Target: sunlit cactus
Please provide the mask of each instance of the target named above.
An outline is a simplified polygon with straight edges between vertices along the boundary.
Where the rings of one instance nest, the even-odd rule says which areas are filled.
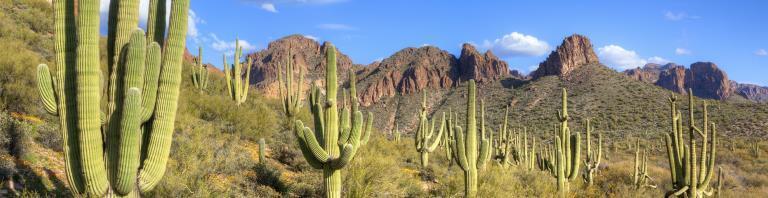
[[[239,38],[236,42],[234,57],[234,61],[231,65],[227,63],[227,59],[226,55],[223,55],[223,62],[224,72],[227,90],[230,98],[232,98],[238,106],[246,101],[248,94],[249,87],[250,81],[250,73],[253,62],[252,57],[248,56],[245,65],[241,61],[243,48],[244,47],[240,46]],[[242,71],[243,67],[246,67],[246,71],[244,75]]]
[[[590,121],[588,118],[585,122],[586,140],[586,155],[584,163],[586,168],[586,173],[584,174],[585,178],[584,178],[588,185],[592,185],[594,182],[594,174],[599,170],[600,163],[602,156],[602,134],[598,133],[597,146],[597,150],[593,150],[591,146],[592,142],[591,139],[592,133],[595,128],[590,125]]]
[[[199,47],[199,51],[198,56],[195,60],[195,65],[193,66],[192,73],[192,78],[193,84],[196,88],[202,92],[203,91],[207,88],[208,84],[208,77],[209,75],[208,66],[203,63],[202,58],[203,54],[202,51],[202,47]]]
[[[673,182],[672,189],[667,192],[667,197],[687,197],[691,198],[712,196],[715,190],[709,185],[714,172],[717,140],[717,133],[715,124],[708,121],[708,116],[707,103],[703,102],[703,128],[696,126],[694,116],[694,104],[693,91],[689,89],[688,95],[689,105],[688,112],[689,116],[688,125],[688,139],[687,144],[683,137],[682,113],[677,109],[676,104],[677,98],[673,95],[669,97],[671,117],[672,132],[665,134],[665,140],[669,162],[671,179]],[[700,154],[697,150],[696,142],[696,136],[700,136],[702,144]]]
[[[465,174],[464,180],[465,182],[465,193],[466,197],[476,197],[478,181],[478,170],[481,170],[489,160],[491,156],[491,142],[485,135],[483,106],[481,102],[481,125],[480,143],[478,146],[478,140],[476,116],[476,84],[474,80],[469,80],[468,85],[467,108],[465,124],[466,130],[466,134],[460,126],[455,126],[455,133],[456,137],[453,149],[457,162]]]
[[[420,153],[421,165],[423,167],[428,167],[429,154],[435,150],[439,144],[446,125],[446,118],[445,113],[443,113],[440,125],[437,133],[435,137],[433,138],[435,134],[435,118],[432,119],[430,125],[430,119],[427,118],[428,113],[427,104],[427,91],[424,89],[423,94],[421,112],[419,115],[420,120],[418,128],[416,132],[415,138],[415,142],[416,150]]]
[[[304,74],[302,69],[296,68],[292,61],[292,57],[290,51],[289,51],[285,61],[281,66],[278,66],[278,78],[280,83],[279,87],[279,91],[281,98],[283,111],[287,117],[291,118],[295,117],[300,110],[302,106],[302,90]],[[295,73],[295,70],[299,70],[297,78],[294,77]]]
[[[656,185],[652,184],[653,180],[648,174],[647,165],[648,158],[646,149],[642,149],[642,155],[641,157],[640,141],[638,138],[635,148],[636,148],[634,161],[634,165],[633,184],[637,190],[645,187],[656,188]]]
[[[338,86],[336,56],[336,49],[329,43],[326,56],[325,92],[326,96],[322,98],[320,89],[313,85],[309,98],[312,114],[314,118],[314,130],[304,126],[302,121],[296,120],[294,129],[301,150],[308,163],[314,168],[323,170],[325,197],[332,198],[341,198],[341,170],[353,160],[357,151],[371,131],[370,126],[364,127],[363,113],[358,110],[358,101],[355,89],[355,78],[354,73],[350,73],[350,92],[352,97],[350,109],[340,109],[337,101]],[[345,128],[345,124],[340,122],[340,110],[342,115],[351,110],[349,126]],[[369,112],[369,124],[373,118]]]
[[[266,159],[265,155],[266,151],[266,143],[264,138],[260,138],[258,141],[259,152],[258,154],[259,159],[259,163],[264,164],[262,163],[266,163]]]
[[[89,197],[116,196],[138,196],[151,190],[158,184],[165,171],[171,146],[179,94],[179,87],[182,77],[182,57],[185,46],[189,5],[189,0],[176,0],[171,3],[169,29],[166,37],[165,1],[153,0],[149,3],[148,33],[136,28],[139,23],[139,1],[113,0],[110,5],[106,53],[100,53],[100,0],[53,0],[54,30],[54,45],[56,72],[51,72],[46,64],[38,67],[38,86],[46,111],[59,116],[65,162],[65,170],[70,189],[76,196]],[[107,73],[103,73],[100,66],[100,54],[107,54]],[[102,93],[103,86],[107,91]]]
[[[568,192],[570,180],[571,182],[579,175],[580,155],[581,151],[580,142],[580,135],[577,133],[572,135],[568,126],[568,120],[571,118],[568,116],[567,101],[567,92],[564,87],[562,90],[562,109],[558,111],[557,117],[560,123],[558,125],[556,129],[555,144],[553,149],[551,150],[548,168],[557,181],[557,189],[561,192],[561,196],[565,196]]]

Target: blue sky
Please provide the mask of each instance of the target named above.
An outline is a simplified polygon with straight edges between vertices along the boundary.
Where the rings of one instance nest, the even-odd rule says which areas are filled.
[[[568,35],[578,33],[589,37],[603,63],[618,70],[634,67],[650,62],[673,62],[685,65],[698,61],[712,61],[725,70],[734,81],[768,85],[768,11],[768,1],[648,1],[535,1],[523,3],[508,1],[396,0],[197,0],[192,2],[193,17],[188,46],[194,52],[198,45],[204,47],[206,61],[219,65],[221,54],[231,52],[236,36],[247,42],[246,51],[256,51],[265,48],[269,42],[291,34],[302,34],[323,41],[331,41],[344,53],[349,55],[355,63],[366,64],[389,56],[402,48],[432,45],[458,55],[462,43],[471,42],[481,50],[491,49],[510,64],[511,69],[529,72]]]

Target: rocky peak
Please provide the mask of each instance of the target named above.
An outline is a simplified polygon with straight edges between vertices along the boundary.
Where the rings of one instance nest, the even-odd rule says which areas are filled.
[[[759,102],[768,102],[768,87],[763,87],[758,85],[750,84],[744,84],[738,83],[734,81],[731,81],[731,86],[734,91],[734,93],[742,96],[749,100]]]
[[[321,44],[314,40],[301,35],[290,35],[269,43],[266,49],[247,55],[253,59],[251,78],[251,83],[262,89],[267,97],[277,97],[278,84],[277,79],[278,66],[283,65],[288,57],[298,69],[296,72],[298,76],[298,70],[304,71],[305,75],[305,83],[310,83],[321,84],[324,79],[323,75],[325,71],[325,53],[328,43]],[[337,49],[337,61],[340,80],[346,80],[347,74],[350,70],[354,70],[354,66],[350,58]],[[309,85],[302,88],[307,89]],[[290,51],[290,57],[288,56]]]
[[[686,70],[685,66],[674,66],[660,72],[658,79],[655,83],[656,85],[661,87],[678,93],[685,94],[688,92],[685,86]]]
[[[562,77],[566,75],[578,67],[589,64],[595,64],[599,63],[599,60],[593,49],[593,47],[590,41],[587,37],[577,34],[575,34],[565,38],[561,45],[558,46],[556,50],[551,53],[544,62],[540,63],[538,69],[531,74],[534,79],[539,78],[544,76],[555,75]]]
[[[671,68],[681,66],[674,63],[668,63],[663,65],[654,63],[649,63],[644,66],[632,69],[625,70],[623,73],[633,79],[653,84],[657,82],[662,72]]]
[[[480,83],[495,81],[510,75],[510,71],[507,63],[501,60],[497,57],[489,50],[482,54],[479,53],[473,45],[466,43],[462,46],[461,54],[459,60],[459,69],[461,80],[465,80],[474,79]]]
[[[694,95],[705,98],[709,98],[721,100],[728,98],[731,94],[732,91],[730,81],[726,73],[718,68],[717,65],[711,62],[696,62],[691,65],[689,70],[686,73],[685,87],[693,90]]]

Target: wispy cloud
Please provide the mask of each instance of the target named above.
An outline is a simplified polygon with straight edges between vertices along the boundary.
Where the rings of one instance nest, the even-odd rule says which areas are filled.
[[[530,56],[539,56],[547,53],[550,48],[548,43],[530,35],[526,35],[522,33],[517,32],[513,32],[492,41],[486,40],[483,43],[482,47],[490,49],[495,53],[503,57]]]
[[[598,48],[598,55],[602,62],[612,67],[619,69],[629,69],[639,67],[644,65],[648,63],[652,63],[663,64],[671,62],[661,57],[655,56],[646,59],[641,57],[636,51],[626,49],[620,46],[616,45],[607,45],[602,47]]]
[[[260,6],[262,9],[273,13],[278,13],[278,12],[274,4],[272,3],[262,3]]]
[[[675,21],[692,20],[699,19],[702,17],[694,15],[689,15],[688,13],[684,12],[676,12],[668,11],[664,13],[664,17],[666,20]]]
[[[675,54],[678,55],[689,55],[693,53],[689,50],[684,48],[676,48],[675,50]]]
[[[358,30],[358,28],[346,24],[332,23],[326,23],[324,24],[320,24],[316,26],[317,28],[327,30],[338,30],[345,31]]]
[[[768,51],[765,49],[759,49],[757,50],[756,50],[754,54],[758,56],[768,56]]]
[[[210,36],[213,40],[212,44],[211,42],[211,47],[215,50],[219,52],[223,52],[225,55],[229,56],[233,55],[237,44],[237,41],[228,41],[222,40],[215,34],[211,33]],[[239,44],[243,49],[245,51],[249,51],[254,50],[257,48],[249,42],[245,40],[239,40]]]
[[[319,41],[319,38],[315,36],[311,35],[302,35],[306,38],[311,39],[315,41]]]

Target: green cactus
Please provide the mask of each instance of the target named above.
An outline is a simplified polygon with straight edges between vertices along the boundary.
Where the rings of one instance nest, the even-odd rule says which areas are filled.
[[[576,178],[579,174],[580,156],[581,151],[580,142],[580,135],[577,133],[572,135],[568,126],[568,120],[571,118],[568,116],[567,101],[567,92],[564,87],[562,90],[562,110],[558,111],[557,117],[560,122],[557,127],[555,141],[554,149],[551,150],[548,166],[551,173],[557,180],[558,190],[563,198],[567,193],[569,188],[568,184]]]
[[[640,153],[640,139],[637,139],[634,163],[633,183],[636,189],[640,189],[644,187],[656,188],[656,185],[650,184],[654,180],[648,175],[647,164],[648,159],[647,152],[644,148],[642,152],[642,158]]]
[[[261,164],[266,163],[265,153],[266,151],[266,143],[264,138],[260,138],[258,141],[259,151],[259,163]]]
[[[673,189],[667,192],[667,197],[677,197],[682,196],[691,198],[712,196],[714,190],[709,184],[714,172],[717,140],[717,133],[715,124],[708,121],[707,103],[703,102],[703,130],[695,125],[693,92],[689,88],[689,106],[688,110],[689,114],[688,126],[689,134],[689,140],[686,146],[683,134],[682,113],[677,109],[676,104],[677,98],[673,95],[669,96],[672,128],[672,132],[665,134],[665,140],[669,162],[671,179],[673,182]],[[696,144],[696,136],[701,136],[701,156],[698,155]]]
[[[760,158],[760,141],[758,140],[753,141],[755,142],[750,143],[750,148],[751,152],[755,158]]]
[[[400,133],[399,128],[397,124],[398,123],[395,123],[395,127],[393,129],[394,131],[392,132],[394,136],[394,141],[399,143],[401,138],[401,131]]]
[[[297,69],[299,70],[298,81],[294,83],[294,70],[297,70],[291,60],[292,59],[291,52],[289,51],[285,61],[282,66],[278,66],[278,78],[280,83],[279,88],[279,92],[281,96],[283,110],[287,117],[292,118],[298,113],[302,106],[301,99],[302,88],[304,75],[302,69]]]
[[[465,193],[466,197],[476,197],[478,181],[478,170],[482,170],[485,165],[489,160],[491,156],[491,141],[485,136],[484,117],[484,106],[481,100],[481,124],[480,145],[478,145],[478,139],[476,117],[476,84],[474,80],[469,80],[467,87],[468,87],[467,107],[465,125],[467,129],[465,134],[460,126],[454,127],[456,136],[453,149],[456,160],[459,165],[465,174]]]
[[[584,178],[588,185],[592,185],[594,180],[594,175],[598,170],[602,156],[602,134],[598,133],[597,146],[598,147],[596,151],[592,150],[591,145],[591,134],[594,130],[594,127],[590,126],[590,121],[588,118],[585,123],[586,137],[586,155],[584,163],[586,168],[586,171],[584,175]]]
[[[182,58],[186,38],[189,4],[188,0],[173,1],[171,5],[170,26],[166,44],[165,28],[165,14],[165,1],[150,0],[149,33],[145,36],[144,32],[136,28],[138,24],[139,1],[112,0],[108,22],[107,55],[108,59],[107,86],[102,85],[99,57],[99,10],[100,2],[96,0],[54,0],[54,47],[57,70],[53,75],[46,64],[38,67],[38,86],[46,111],[59,116],[64,147],[65,169],[71,190],[76,196],[97,197],[108,195],[133,196],[150,191],[156,186],[164,173],[169,154],[178,101]],[[106,101],[105,109],[101,109],[100,101]],[[106,87],[106,93],[102,93],[102,87]]]
[[[363,143],[360,138],[368,137],[371,129],[367,125],[363,130],[363,114],[358,109],[358,101],[355,89],[356,80],[353,72],[350,73],[350,91],[352,96],[351,115],[349,123],[350,127],[344,126],[344,119],[340,119],[337,98],[338,87],[337,78],[336,49],[328,42],[326,58],[326,92],[325,101],[321,100],[320,89],[315,86],[311,88],[310,100],[311,108],[314,119],[314,131],[306,126],[299,120],[295,121],[295,132],[301,149],[307,162],[314,168],[323,170],[325,193],[326,197],[333,198],[341,197],[341,171],[354,157],[357,150]],[[343,108],[340,115],[349,114],[350,109]],[[369,112],[368,118],[370,123],[373,118]]]
[[[446,117],[444,112],[443,114],[440,126],[438,130],[437,136],[433,138],[435,130],[435,117],[431,121],[431,126],[430,121],[427,117],[428,112],[427,105],[427,91],[424,89],[423,94],[421,112],[419,116],[420,119],[419,126],[416,132],[415,139],[416,150],[420,153],[421,165],[425,169],[428,165],[429,153],[433,152],[438,146],[439,146],[446,122]],[[432,143],[430,143],[430,139],[432,139]]]
[[[443,137],[442,143],[445,153],[446,158],[449,163],[448,165],[451,166],[453,165],[450,162],[454,161],[452,149],[454,142],[455,134],[454,130],[456,121],[454,120],[454,116],[452,110],[449,109],[449,113],[448,119],[446,122],[445,131],[446,129],[445,134]]]
[[[508,126],[508,118],[509,108],[507,107],[505,111],[505,115],[504,122],[499,125],[499,134],[496,139],[493,139],[493,157],[501,166],[506,168],[512,163],[510,160],[513,148],[513,147],[519,145],[515,143],[517,143],[519,139],[513,137],[514,134],[509,131]]]
[[[227,61],[226,55],[223,55],[223,63],[225,78],[227,89],[229,95],[235,102],[238,106],[246,101],[248,93],[250,80],[250,73],[253,62],[252,56],[247,57],[247,61],[245,65],[241,62],[242,53],[243,49],[239,42],[239,39],[237,39],[236,44],[233,64],[228,64]],[[242,71],[243,67],[246,67],[246,71],[244,77]]]
[[[195,87],[201,92],[205,90],[207,88],[209,72],[207,68],[208,66],[203,63],[202,58],[202,47],[199,47],[199,51],[198,56],[195,60],[195,66],[193,66],[192,76],[192,80]]]

